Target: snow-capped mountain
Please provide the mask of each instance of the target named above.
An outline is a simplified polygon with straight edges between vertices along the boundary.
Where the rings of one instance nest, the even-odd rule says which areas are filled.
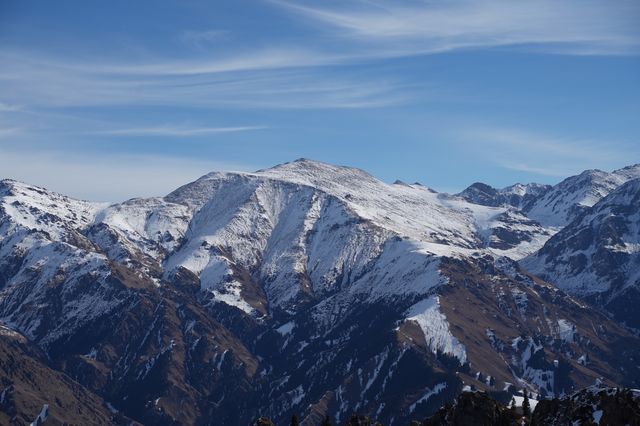
[[[555,284],[564,291],[584,297],[606,308],[619,320],[634,328],[640,329],[640,317],[637,312],[637,306],[640,301],[640,179],[632,179],[616,189],[578,217],[547,242],[541,250],[522,262],[524,267]]]
[[[568,178],[556,185],[533,203],[525,210],[528,216],[544,225],[559,228],[565,226],[577,217],[584,211],[595,204],[615,189],[630,179],[640,177],[640,165],[635,165],[609,173],[598,170],[587,170],[579,175]]]
[[[501,189],[496,189],[483,183],[474,183],[457,195],[472,203],[489,206],[503,206],[508,205],[519,209],[529,218],[538,222],[546,227],[557,229],[564,227],[582,212],[592,206],[616,188],[629,180],[640,177],[640,163],[614,171],[610,173],[598,170],[588,170],[578,175],[570,177],[554,186],[533,183],[525,184],[517,184]]]
[[[516,212],[503,207],[477,206],[418,185],[388,185],[357,169],[338,167],[306,160],[299,160],[270,169],[253,173],[213,173],[179,189],[162,199],[138,199],[106,208],[96,217],[101,229],[91,231],[92,240],[106,251],[119,250],[111,256],[127,262],[138,252],[162,265],[165,280],[183,268],[198,276],[202,287],[216,299],[259,315],[265,315],[268,301],[269,309],[284,309],[308,299],[330,293],[345,280],[344,270],[350,271],[367,283],[362,289],[371,299],[390,292],[411,293],[410,283],[403,287],[389,285],[380,271],[393,267],[409,271],[414,269],[418,281],[430,259],[440,255],[469,255],[486,249],[515,258],[520,258],[540,248],[550,233]],[[402,259],[407,250],[420,260],[414,266]],[[242,279],[251,275],[266,284],[258,291],[252,280]],[[240,293],[253,294],[251,300],[241,297]],[[115,233],[116,245],[106,234]],[[350,291],[358,291],[360,281]]]
[[[389,424],[400,424],[411,418],[423,418],[466,386],[497,392],[526,389],[542,395],[559,395],[603,377],[608,383],[636,385],[640,379],[636,358],[640,355],[640,338],[593,308],[523,270],[515,261],[534,254],[556,232],[531,219],[527,209],[557,189],[538,185],[514,186],[501,191],[505,201],[482,206],[467,196],[443,195],[421,185],[385,184],[363,171],[303,159],[252,173],[210,173],[164,197],[130,200],[113,206],[83,202],[16,181],[0,183],[0,322],[44,351],[49,367],[75,378],[85,390],[122,417],[148,423],[205,423],[214,418],[221,424],[246,424],[259,413],[281,421],[296,412],[313,425],[327,414],[338,422],[354,411],[367,412]],[[633,167],[618,176],[634,176]]]
[[[496,189],[490,186],[480,182],[476,182],[457,195],[472,203],[490,206],[498,206],[509,205],[521,210],[526,211],[531,204],[551,189],[551,185],[546,185],[534,183],[524,184],[516,184],[500,189]]]

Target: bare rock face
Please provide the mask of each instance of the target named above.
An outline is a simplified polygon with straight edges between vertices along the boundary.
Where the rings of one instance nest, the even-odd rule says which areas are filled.
[[[354,412],[393,425],[426,418],[467,387],[507,397],[519,389],[547,398],[570,393],[602,377],[607,385],[639,386],[640,339],[629,329],[586,301],[531,273],[519,260],[536,252],[556,231],[528,217],[523,207],[551,190],[535,186],[504,191],[530,197],[483,206],[415,184],[386,184],[357,169],[301,160],[253,173],[211,173],[161,198],[135,199],[112,205],[87,203],[14,181],[0,183],[0,320],[9,333],[17,333],[41,354],[42,376],[57,374],[60,381],[73,379],[88,397],[65,398],[61,406],[80,404],[87,413],[97,404],[123,417],[146,424],[250,424],[263,415],[280,425],[296,415],[307,424],[319,424],[327,417],[334,423],[345,423]],[[623,220],[580,239],[580,244],[609,240],[627,244],[632,228]],[[628,270],[606,257],[594,267],[620,274]],[[589,210],[597,221],[608,216],[597,206],[611,204],[616,190]],[[19,367],[10,367],[2,386],[16,386]],[[56,406],[43,398],[35,405],[48,404],[49,416],[56,416]],[[38,415],[16,405],[15,412]],[[34,358],[23,350],[11,356]]]
[[[50,424],[90,424],[121,425],[130,424],[132,420],[114,410],[110,410],[107,402],[103,398],[62,373],[47,366],[47,360],[41,350],[28,342],[25,336],[0,326],[0,424],[40,424],[46,422]]]
[[[500,189],[496,189],[486,184],[480,182],[476,182],[458,194],[457,195],[472,203],[477,204],[496,207],[506,205],[514,207],[520,210],[527,211],[535,201],[545,195],[552,187],[549,185],[544,185],[535,183],[523,184],[517,184]]]
[[[464,392],[457,398],[453,404],[449,404],[439,409],[433,416],[421,423],[418,423],[419,426],[473,426],[477,425],[496,426],[513,426],[517,425],[518,416],[513,412],[484,392]]]

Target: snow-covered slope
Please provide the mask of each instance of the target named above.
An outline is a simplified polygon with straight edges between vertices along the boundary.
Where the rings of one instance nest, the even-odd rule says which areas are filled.
[[[588,170],[576,176],[572,176],[553,186],[534,183],[524,184],[517,184],[500,189],[496,189],[483,183],[474,183],[457,195],[472,203],[488,206],[503,206],[508,205],[520,210],[530,219],[538,222],[552,232],[565,226],[574,219],[582,212],[592,206],[612,191],[629,180],[640,177],[640,163],[608,173],[600,170]]]
[[[640,328],[640,321],[635,308],[640,300],[640,178],[629,181],[612,192],[572,222],[547,242],[539,252],[522,261],[522,265],[530,271],[553,282],[560,288],[573,294],[590,297],[609,309],[616,317],[634,327]]]
[[[47,233],[54,239],[64,239],[70,231],[79,230],[92,223],[97,213],[105,205],[77,200],[34,186],[12,180],[1,180],[0,185],[0,213],[11,221],[4,220],[0,234],[1,238],[12,232],[14,228],[18,227]]]
[[[611,173],[591,171],[569,178],[552,188],[540,184],[515,185],[499,190],[476,183],[456,197],[437,193],[421,185],[387,184],[358,169],[334,166],[303,159],[253,173],[211,173],[163,198],[131,200],[102,210],[94,222],[106,226],[97,230],[91,239],[120,260],[134,257],[139,252],[161,264],[165,280],[182,268],[195,273],[215,298],[235,305],[248,312],[264,312],[268,303],[282,308],[330,290],[344,269],[361,271],[380,254],[388,239],[395,237],[412,242],[412,251],[429,256],[471,256],[489,253],[520,259],[538,250],[560,227],[638,172],[639,166],[633,166]],[[255,284],[243,279],[249,275],[257,276],[267,283],[265,296],[253,295],[248,302],[243,294],[256,293]],[[116,250],[108,242],[115,238],[120,241]]]
[[[567,224],[585,209],[592,206],[614,189],[623,183],[622,179],[609,173],[597,170],[588,170],[579,175],[568,178],[557,185],[534,203],[527,212],[529,216],[546,226],[551,226],[559,228]]]
[[[533,197],[545,194],[536,205],[543,205],[551,193],[565,194],[568,184],[561,184],[551,190],[541,184],[515,185],[496,192],[502,201],[496,206],[478,205],[460,197],[440,194],[421,185],[387,184],[358,169],[336,166],[303,159],[253,173],[210,173],[162,198],[136,199],[109,206],[76,201],[35,187],[8,181],[3,184],[4,227],[17,227],[42,232],[50,242],[73,241],[96,255],[141,270],[158,285],[164,280],[169,282],[184,270],[197,276],[200,286],[215,300],[234,306],[259,317],[274,309],[288,309],[323,298],[347,286],[353,291],[366,292],[371,300],[390,294],[422,294],[440,280],[436,275],[424,275],[439,256],[475,257],[487,254],[519,259],[537,251],[553,233],[531,220],[513,206],[531,202]],[[388,274],[371,272],[388,270],[405,271],[405,275],[414,277],[413,284],[391,285]],[[635,173],[632,168],[624,170],[627,175]]]
[[[560,228],[567,225],[581,213],[598,202],[612,191],[630,179],[640,177],[640,165],[635,165],[609,173],[598,170],[587,170],[579,175],[568,178],[556,185],[526,209],[527,216],[546,226]]]
[[[44,295],[36,290],[18,297],[11,292],[24,280],[36,285],[28,274],[37,269],[42,292],[54,277],[61,277],[66,265],[75,265],[73,279],[102,270],[102,277],[109,276],[109,263],[114,262],[136,269],[157,285],[169,281],[186,269],[198,278],[201,289],[209,293],[212,298],[259,317],[274,309],[291,309],[348,288],[346,294],[365,294],[372,300],[395,294],[407,297],[413,294],[424,294],[441,281],[434,266],[439,256],[480,256],[487,252],[519,258],[534,251],[548,236],[545,230],[505,207],[479,206],[445,194],[439,194],[421,185],[387,184],[358,169],[335,166],[303,159],[253,173],[210,173],[162,198],[136,199],[109,206],[78,201],[35,187],[12,181],[2,181],[1,253],[3,262],[22,266],[13,275],[0,277],[5,295],[2,301],[13,317],[19,311],[17,303],[26,307]],[[411,277],[397,283],[397,275]]]
[[[161,258],[176,248],[179,240],[184,236],[191,215],[188,207],[182,204],[171,203],[160,198],[152,198],[148,199],[134,199],[123,203],[110,206],[100,211],[96,218],[96,223],[103,223],[118,231],[138,249],[156,258]]]
[[[445,194],[439,194],[421,185],[387,184],[358,169],[339,167],[303,159],[253,173],[211,173],[161,199],[136,199],[104,209],[97,217],[97,221],[116,234],[118,253],[103,243],[105,236],[93,238],[99,245],[121,259],[131,258],[136,250],[162,263],[166,281],[183,268],[199,276],[202,288],[210,292],[213,298],[255,314],[264,314],[267,308],[285,308],[335,291],[354,277],[367,276],[367,270],[376,269],[403,268],[419,277],[435,256],[478,255],[486,251],[519,258],[531,253],[541,246],[549,235],[543,228],[507,208],[479,206]],[[380,275],[367,283],[370,297],[395,291]],[[264,295],[260,295],[255,280],[263,282]],[[424,280],[422,291],[436,278]],[[403,259],[414,259],[414,263],[408,263]]]
[[[111,260],[82,233],[94,220],[102,205],[79,201],[36,187],[12,181],[1,181],[0,186],[0,316],[4,322],[19,330],[30,339],[39,340],[43,346],[63,336],[68,336],[94,318],[107,314],[124,305],[123,299],[127,291],[122,288],[121,280],[115,276]]]
[[[640,164],[635,164],[616,170],[611,173],[618,177],[624,181],[627,181],[633,179],[640,178]]]

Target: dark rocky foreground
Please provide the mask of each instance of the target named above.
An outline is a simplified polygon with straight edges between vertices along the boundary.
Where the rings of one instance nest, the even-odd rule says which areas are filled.
[[[611,388],[588,388],[574,394],[567,398],[541,401],[533,414],[532,425],[563,425],[578,421],[582,425],[598,424],[603,425],[640,425],[640,405],[639,400],[640,392],[636,390]]]
[[[632,426],[640,425],[640,391],[628,389],[608,388],[594,386],[582,390],[567,397],[540,401],[532,412],[525,408],[505,405],[485,392],[462,392],[454,402],[448,402],[432,416],[422,421],[411,421],[410,426],[512,426],[520,425],[543,426],[556,426],[576,424],[583,425],[628,425]],[[344,425],[349,426],[383,426],[383,424],[366,416],[354,415]],[[254,426],[274,426],[273,422],[264,416],[254,421]],[[330,420],[326,419],[320,425],[331,425]],[[292,418],[291,425],[297,425],[297,418]]]

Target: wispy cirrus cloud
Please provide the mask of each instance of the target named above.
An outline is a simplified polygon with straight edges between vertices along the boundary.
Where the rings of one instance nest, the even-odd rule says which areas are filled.
[[[145,127],[138,127],[119,129],[101,131],[95,133],[99,134],[121,136],[149,136],[172,137],[193,137],[218,134],[244,132],[249,131],[262,130],[268,128],[265,126],[251,126],[229,127],[196,127],[170,126]]]
[[[48,57],[24,52],[0,52],[0,61],[7,65],[0,73],[0,86],[5,96],[31,105],[51,107],[118,105],[156,105],[204,107],[264,108],[364,108],[394,105],[405,100],[411,91],[389,78],[382,79],[360,74],[320,72],[315,67],[329,64],[330,60],[319,54],[317,58],[308,51],[300,55],[295,50],[272,55],[266,52],[255,55],[238,56],[232,59],[193,61],[170,61],[159,63],[136,64],[125,62],[107,63]]]
[[[15,112],[22,111],[22,106],[1,102],[0,103],[0,112]]]
[[[521,129],[490,127],[476,127],[457,133],[457,139],[479,158],[509,170],[519,171],[546,176],[563,177],[570,173],[577,173],[590,168],[613,168],[628,161],[629,156],[640,154],[633,145],[618,140],[602,140],[550,135]]]
[[[566,165],[542,166],[536,166],[525,163],[512,161],[501,159],[496,159],[499,166],[505,169],[521,172],[529,173],[542,176],[555,177],[565,177],[569,174],[574,173],[578,173],[584,169],[572,167],[568,169]]]
[[[486,48],[507,46],[538,50],[542,52],[587,55],[640,54],[640,4],[632,1],[612,2],[600,0],[546,0],[531,2],[500,0],[457,0],[446,2],[420,1],[399,2],[383,1],[354,1],[337,3],[304,3],[281,0],[273,0],[273,3],[292,13],[316,23],[327,32],[358,44],[360,49],[369,46],[376,46],[383,49],[382,54],[402,56],[435,53],[461,49]]]
[[[193,46],[200,49],[209,47],[212,44],[218,43],[223,41],[231,36],[230,32],[226,30],[216,29],[209,29],[207,30],[188,30],[181,33],[178,38],[182,43]]]
[[[354,74],[349,67],[385,58],[433,54],[455,50],[506,47],[554,53],[593,55],[640,53],[640,3],[628,1],[612,3],[599,0],[542,0],[537,3],[499,0],[458,0],[450,2],[413,1],[404,2],[372,1],[327,2],[322,4],[273,0],[271,4],[284,11],[302,27],[306,22],[312,31],[304,37],[291,40],[288,46],[266,44],[228,48],[223,43],[215,54],[203,54],[202,50],[177,58],[158,59],[53,57],[31,51],[1,50],[0,90],[13,104],[0,104],[0,112],[19,104],[58,107],[104,105],[155,105],[250,108],[368,108],[400,104],[425,95],[406,88],[401,80],[369,74]],[[185,42],[199,43],[212,42],[225,34],[215,29],[202,31],[186,31],[181,36]]]
[[[116,63],[96,61],[84,62],[66,62],[62,67],[80,72],[106,75],[143,76],[147,77],[160,76],[182,76],[212,74],[235,72],[275,70],[295,68],[308,68],[320,66],[341,64],[349,60],[349,56],[344,54],[319,51],[310,49],[303,46],[288,46],[284,47],[269,47],[254,49],[239,53],[221,53],[212,58],[208,56],[198,56],[192,59],[166,59],[159,61],[149,61],[145,62],[129,61]],[[59,65],[52,61],[50,65],[55,66]]]
[[[22,132],[22,129],[18,127],[0,127],[0,139],[11,137],[18,135]]]

